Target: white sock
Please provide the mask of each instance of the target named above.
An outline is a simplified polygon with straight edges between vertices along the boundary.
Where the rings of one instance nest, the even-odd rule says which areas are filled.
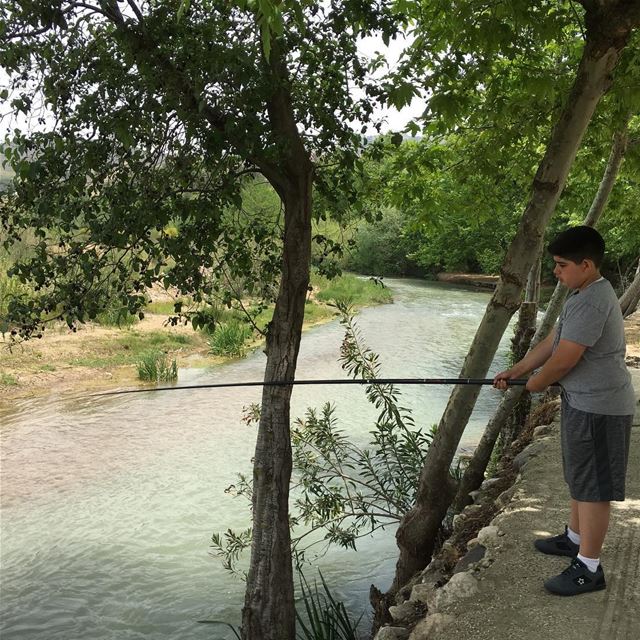
[[[575,532],[569,527],[567,527],[567,532],[569,540],[575,544],[579,545],[580,543],[581,538],[580,534]]]
[[[578,559],[585,564],[590,572],[595,573],[600,563],[600,559],[598,558],[594,559],[585,557],[579,553],[577,556]]]

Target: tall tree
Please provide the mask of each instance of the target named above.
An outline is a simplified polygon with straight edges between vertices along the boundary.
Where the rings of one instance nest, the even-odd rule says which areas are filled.
[[[504,431],[504,426],[512,415],[515,407],[526,392],[524,387],[511,387],[504,395],[499,405],[487,426],[466,468],[457,490],[455,507],[458,511],[471,502],[469,494],[478,488],[484,479],[484,475],[499,435]],[[614,133],[612,146],[607,164],[596,194],[583,224],[587,226],[595,226],[603,212],[619,171],[627,144],[627,136],[628,118],[619,130]],[[558,281],[548,304],[542,321],[530,341],[530,348],[534,347],[547,337],[556,322],[568,293],[568,288]],[[520,353],[518,359],[526,354]]]
[[[531,197],[507,253],[501,272],[501,279],[488,306],[462,368],[461,377],[484,377],[510,318],[519,305],[521,292],[528,273],[540,249],[545,228],[553,212],[587,126],[599,101],[611,84],[613,71],[634,29],[640,21],[640,3],[623,1],[595,2],[584,0],[585,38],[583,51],[570,94],[559,117],[533,181]],[[480,390],[469,387],[456,387],[452,393],[427,456],[421,477],[415,506],[405,517],[396,534],[400,551],[392,590],[398,589],[417,571],[424,567],[431,555],[440,524],[455,495],[456,487],[449,474],[450,465]],[[461,55],[457,63],[463,69],[465,57]],[[429,28],[425,22],[425,41],[428,41]],[[421,7],[432,7],[430,2]]]
[[[200,301],[206,294],[217,294],[228,304],[233,294],[223,287],[221,273],[278,284],[273,319],[267,331],[265,382],[294,380],[309,275],[313,187],[349,199],[348,171],[357,165],[361,137],[352,131],[351,122],[369,120],[375,103],[394,91],[373,82],[356,46],[359,38],[377,31],[387,39],[395,34],[396,22],[384,2],[350,1],[327,3],[267,0],[227,2],[116,1],[4,0],[0,3],[1,61],[12,82],[1,93],[15,111],[30,117],[35,128],[10,134],[3,149],[16,174],[11,194],[2,198],[0,215],[8,246],[30,228],[37,238],[30,258],[16,265],[14,272],[39,290],[36,298],[15,298],[9,310],[16,332],[30,337],[51,317],[63,318],[70,324],[94,317],[108,298],[117,297],[132,313],[142,308],[146,289],[158,281]],[[252,640],[293,638],[295,623],[288,509],[291,458],[289,402],[292,386],[264,387],[254,466],[253,539],[242,626],[243,636]],[[262,173],[282,200],[282,220],[241,223],[228,213],[240,207],[243,176]],[[326,172],[321,164],[329,151],[338,167]]]

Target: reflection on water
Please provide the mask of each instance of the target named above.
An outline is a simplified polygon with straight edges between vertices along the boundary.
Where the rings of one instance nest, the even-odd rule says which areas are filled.
[[[192,638],[233,637],[221,628],[196,623],[203,618],[238,623],[244,584],[228,576],[208,553],[211,532],[248,526],[250,518],[247,502],[223,493],[238,472],[249,473],[256,432],[239,420],[243,406],[260,399],[259,387],[97,397],[56,396],[18,403],[0,416],[2,537],[1,627],[3,640],[94,638]],[[392,280],[396,303],[364,310],[357,320],[368,345],[381,355],[383,377],[456,377],[488,299],[488,294],[420,282]],[[335,549],[317,562],[338,594],[359,614],[366,606],[370,584],[387,587],[395,566],[395,541],[390,530],[361,542],[359,553]],[[292,399],[292,416],[302,415],[307,407],[334,402],[338,419],[356,443],[364,445],[377,411],[366,403],[363,387],[296,387]],[[301,378],[345,377],[337,360],[343,332],[337,321],[304,333],[297,376]],[[180,385],[262,379],[265,357],[259,350],[246,360],[208,370],[180,370]],[[413,409],[417,425],[427,427],[438,421],[449,395],[450,387],[404,387],[402,404]],[[476,441],[499,396],[484,388],[462,444]],[[499,357],[493,369],[498,370],[504,362]]]

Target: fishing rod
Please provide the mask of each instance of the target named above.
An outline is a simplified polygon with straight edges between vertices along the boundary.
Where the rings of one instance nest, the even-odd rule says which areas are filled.
[[[105,392],[94,394],[99,396],[181,390],[196,389],[228,388],[243,387],[278,387],[312,385],[380,385],[384,384],[411,385],[493,385],[494,379],[490,378],[365,378],[361,379],[325,379],[281,381],[260,381],[204,384],[200,385],[190,385],[141,389],[134,389]],[[508,386],[523,386],[527,384],[527,379],[504,380]]]

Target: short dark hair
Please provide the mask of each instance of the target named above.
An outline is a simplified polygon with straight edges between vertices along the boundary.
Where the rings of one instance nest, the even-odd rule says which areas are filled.
[[[585,226],[575,226],[567,229],[556,236],[548,245],[547,250],[549,254],[567,259],[577,264],[581,263],[584,259],[589,259],[593,261],[596,267],[600,267],[605,253],[605,243],[603,238],[596,230],[591,227]]]

